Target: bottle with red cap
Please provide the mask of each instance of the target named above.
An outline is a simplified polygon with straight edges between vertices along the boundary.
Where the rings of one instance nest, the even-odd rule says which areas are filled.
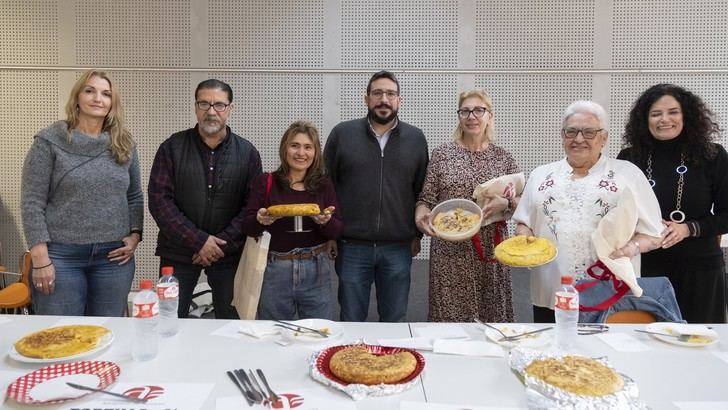
[[[575,279],[571,276],[561,276],[561,288],[555,294],[555,302],[554,306],[555,312],[555,326],[556,344],[559,349],[565,350],[573,348],[576,343],[579,312],[579,295],[573,284]]]
[[[164,266],[161,270],[161,276],[157,284],[157,295],[160,302],[160,317],[159,332],[162,337],[170,337],[176,335],[178,330],[179,282],[174,275],[174,270],[172,266]]]
[[[132,348],[132,356],[135,361],[146,361],[155,358],[158,352],[159,337],[157,331],[159,311],[159,301],[157,296],[153,289],[153,282],[150,280],[142,280],[140,284],[140,290],[135,296],[133,300],[133,317],[135,332]]]

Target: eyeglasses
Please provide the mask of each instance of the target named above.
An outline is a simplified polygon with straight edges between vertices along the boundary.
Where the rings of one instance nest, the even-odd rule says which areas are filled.
[[[597,136],[599,132],[603,131],[603,129],[586,128],[584,129],[574,128],[566,128],[562,129],[562,133],[563,137],[569,139],[573,139],[577,137],[580,132],[584,139],[589,139],[587,140],[593,139]]]
[[[456,111],[461,119],[467,119],[471,114],[472,113],[476,118],[480,118],[483,117],[488,110],[484,107],[476,107],[471,110],[465,109],[460,109]]]
[[[208,111],[210,107],[214,107],[212,108],[217,112],[221,112],[225,111],[230,104],[226,104],[221,102],[215,103],[211,103],[207,101],[198,101],[194,104],[196,104],[197,108],[203,111]]]
[[[383,98],[385,95],[390,99],[392,99],[399,96],[399,92],[395,91],[373,90],[374,91],[370,91],[369,95],[374,98],[379,99]]]

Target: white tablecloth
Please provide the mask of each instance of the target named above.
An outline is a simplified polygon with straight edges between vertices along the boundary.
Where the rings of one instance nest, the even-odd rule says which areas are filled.
[[[90,359],[114,361],[122,368],[117,383],[174,382],[213,383],[214,387],[204,402],[202,409],[215,409],[216,399],[240,394],[224,372],[236,368],[264,369],[274,388],[280,392],[308,389],[325,398],[342,399],[347,397],[342,393],[321,385],[310,378],[307,360],[321,345],[296,343],[285,347],[274,343],[272,339],[258,340],[244,336],[234,338],[210,335],[215,331],[229,325],[231,321],[195,319],[181,320],[180,333],[170,339],[162,339],[159,356],[151,362],[136,363],[131,360],[130,351],[133,333],[132,318],[94,318],[115,333],[115,339],[111,346]],[[575,352],[589,356],[606,356],[615,369],[637,380],[643,402],[655,409],[679,408],[673,402],[714,401],[728,405],[728,325],[713,325],[722,341],[710,347],[692,348],[671,345],[632,331],[633,325],[611,325],[610,334],[623,333],[644,343],[650,350],[630,353],[617,351],[596,336],[579,336]],[[402,401],[458,404],[464,406],[525,407],[524,388],[507,366],[507,357],[469,357],[437,354],[422,351],[427,363],[418,386],[399,395],[367,398],[355,403],[357,409],[398,410]],[[0,367],[0,386],[3,390],[17,377],[44,366],[17,362],[6,354],[15,341],[28,333],[69,321],[61,317],[0,315],[0,352],[5,356]],[[344,344],[363,339],[368,343],[376,343],[377,339],[405,338],[417,334],[417,328],[433,326],[429,323],[342,323],[346,334],[335,344]],[[473,339],[484,340],[483,332],[474,324],[461,324],[462,328]],[[2,405],[3,409],[30,408],[7,399]],[[42,407],[46,409],[70,408],[59,405]],[[87,318],[74,318],[81,322]]]

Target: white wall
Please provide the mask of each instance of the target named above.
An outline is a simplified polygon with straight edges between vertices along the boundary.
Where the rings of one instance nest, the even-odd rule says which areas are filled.
[[[608,154],[615,156],[629,105],[643,89],[657,82],[676,82],[700,94],[722,118],[728,118],[728,1],[534,0],[408,0],[400,1],[304,0],[300,1],[236,0],[0,0],[0,204],[0,232],[5,262],[11,270],[17,266],[16,258],[25,248],[20,218],[20,175],[24,157],[36,131],[62,116],[62,108],[74,80],[85,67],[106,68],[120,85],[130,127],[139,145],[144,185],[158,145],[173,132],[194,125],[193,89],[200,80],[217,77],[233,85],[236,107],[230,122],[234,130],[252,141],[262,153],[265,170],[277,167],[276,148],[281,134],[291,121],[302,118],[318,123],[324,139],[338,121],[364,116],[365,83],[373,72],[386,67],[398,73],[402,87],[401,119],[422,127],[432,149],[448,139],[456,122],[457,94],[463,90],[482,86],[493,95],[499,143],[512,152],[524,170],[562,157],[558,134],[561,111],[574,99],[593,99],[603,104],[611,115]],[[158,259],[153,255],[157,230],[151,216],[145,215],[145,239],[139,248],[137,278],[156,277]]]

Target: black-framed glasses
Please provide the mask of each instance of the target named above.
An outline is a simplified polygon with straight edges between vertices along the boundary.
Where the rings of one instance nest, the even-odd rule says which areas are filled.
[[[379,99],[383,98],[385,95],[389,98],[392,99],[399,96],[399,92],[390,90],[387,91],[383,90],[373,90],[368,94],[372,97]]]
[[[211,103],[207,101],[198,101],[194,104],[196,104],[197,108],[203,111],[208,111],[210,107],[214,107],[212,108],[217,112],[221,112],[225,111],[230,104],[226,104],[221,102],[213,103]]]
[[[457,112],[460,118],[465,119],[467,119],[472,113],[476,118],[480,118],[483,117],[488,110],[484,107],[475,107],[475,108],[468,110],[470,109],[461,109],[457,110]]]
[[[603,131],[603,129],[587,128],[582,129],[570,127],[562,129],[562,134],[565,138],[569,139],[573,139],[577,137],[580,132],[584,139],[593,139],[597,136],[599,132]]]

